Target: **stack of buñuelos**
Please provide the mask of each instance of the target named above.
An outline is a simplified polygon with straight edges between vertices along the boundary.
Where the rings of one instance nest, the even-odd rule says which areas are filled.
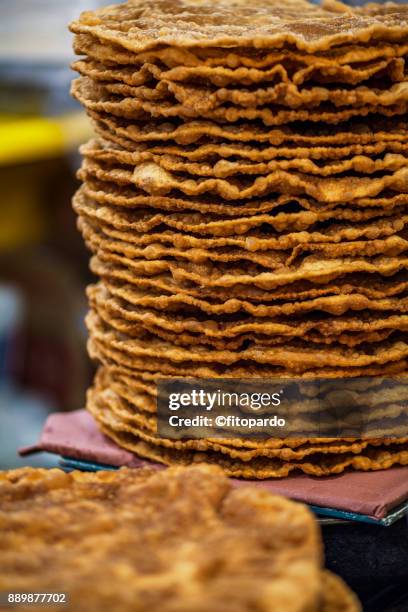
[[[330,0],[320,7],[303,0],[253,0],[207,0],[132,0],[125,4],[85,13],[70,27],[75,34],[75,52],[84,57],[73,64],[81,76],[73,84],[73,95],[83,104],[95,125],[96,137],[82,148],[84,159],[79,175],[84,182],[73,200],[81,231],[93,255],[90,268],[100,279],[89,290],[89,351],[100,365],[87,405],[106,435],[137,454],[169,465],[205,461],[221,465],[229,475],[253,478],[281,477],[297,469],[317,476],[342,472],[345,468],[378,469],[408,463],[407,438],[378,436],[366,439],[175,440],[161,439],[156,433],[156,382],[164,377],[239,378],[302,377],[308,378],[402,376],[408,364],[408,263],[407,242],[408,201],[407,130],[408,82],[405,60],[408,50],[408,6],[386,4],[354,9]],[[378,399],[377,430],[385,414]],[[402,410],[405,403],[400,401],[391,410]]]

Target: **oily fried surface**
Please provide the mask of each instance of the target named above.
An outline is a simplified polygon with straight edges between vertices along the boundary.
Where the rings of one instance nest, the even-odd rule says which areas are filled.
[[[318,612],[322,593],[320,540],[312,514],[303,506],[254,488],[235,489],[220,470],[202,464],[186,469],[175,468],[164,471],[123,469],[117,472],[104,472],[95,474],[65,473],[58,470],[36,470],[28,468],[0,474],[0,519],[2,528],[0,585],[3,591],[60,592],[62,583],[76,610],[102,609],[123,610],[213,611],[257,609],[286,612],[306,609]]]
[[[402,232],[407,225],[408,217],[403,208],[399,206],[385,210],[374,208],[361,211],[342,208],[332,210],[332,214],[347,217],[342,219],[331,219],[329,224],[320,222],[318,218],[319,210],[308,215],[305,208],[304,217],[309,216],[310,222],[315,215],[315,223],[303,231],[277,231],[273,226],[274,220],[273,213],[239,217],[231,219],[191,212],[167,214],[141,211],[123,210],[114,207],[99,205],[78,192],[74,197],[73,206],[80,219],[79,226],[90,227],[110,237],[141,246],[145,246],[159,242],[187,248],[239,247],[248,251],[271,250],[285,250],[300,244],[323,243],[336,243],[364,238],[371,240]],[[283,212],[278,219],[274,217],[279,226],[282,222]],[[288,213],[287,217],[292,219],[297,215]],[[352,216],[353,224],[347,222]],[[326,213],[325,220],[330,220]],[[309,204],[313,211],[313,203]]]
[[[251,286],[239,285],[235,288],[230,286],[227,291],[221,288],[194,287],[176,281],[171,274],[161,273],[154,277],[140,276],[134,277],[126,267],[112,264],[98,257],[92,257],[91,262],[91,270],[100,277],[111,292],[136,306],[141,305],[174,311],[185,308],[188,313],[200,310],[209,314],[232,314],[240,311],[260,317],[286,315],[314,310],[327,312],[340,315],[349,310],[403,310],[405,304],[403,295],[408,287],[405,271],[393,274],[388,278],[384,278],[374,273],[368,277],[363,274],[355,273],[322,286],[304,281],[299,281],[285,287],[277,288],[272,292]],[[393,296],[398,296],[398,304],[401,299],[402,307],[398,307],[397,300]]]
[[[357,172],[363,174],[384,173],[400,169],[407,164],[407,157],[398,153],[389,153],[382,157],[378,156],[375,160],[365,154],[322,164],[302,157],[289,159],[273,159],[267,162],[252,163],[245,160],[230,160],[220,159],[212,161],[211,156],[201,163],[195,161],[191,162],[176,154],[159,153],[154,149],[130,152],[119,145],[113,145],[104,139],[93,139],[79,149],[84,157],[118,166],[129,166],[134,167],[145,162],[154,162],[166,171],[189,174],[195,176],[226,178],[238,175],[266,175],[278,170],[289,171],[296,171],[303,174],[317,175],[326,177],[346,172]]]
[[[323,123],[312,125],[305,123],[293,127],[289,125],[276,128],[267,128],[259,124],[241,123],[237,125],[219,124],[203,120],[182,121],[178,118],[160,125],[153,121],[144,122],[130,121],[109,114],[90,111],[90,115],[97,124],[102,124],[109,132],[136,143],[161,143],[172,142],[183,145],[183,149],[193,144],[199,145],[217,143],[217,152],[222,144],[233,144],[241,148],[245,143],[256,143],[258,149],[263,143],[278,148],[279,153],[285,148],[294,145],[305,148],[311,152],[316,149],[322,153],[322,148],[341,146],[347,148],[353,146],[373,146],[379,143],[406,143],[408,136],[406,119],[399,117],[389,119],[379,116],[369,122],[358,119],[336,126],[328,126]]]
[[[89,246],[95,251],[97,258],[109,266],[126,268],[130,276],[134,276],[127,282],[138,284],[140,278],[150,278],[150,285],[159,287],[162,274],[170,274],[178,286],[195,287],[200,294],[200,290],[210,289],[210,294],[216,295],[217,290],[224,292],[226,298],[230,288],[239,287],[256,288],[264,290],[274,289],[306,281],[320,285],[336,279],[343,279],[355,274],[362,275],[366,273],[388,277],[408,268],[408,259],[405,252],[407,241],[396,237],[389,240],[367,245],[374,251],[365,253],[361,257],[356,256],[328,257],[324,253],[307,255],[298,261],[289,258],[285,265],[285,260],[279,260],[279,256],[275,253],[276,265],[268,266],[273,270],[267,270],[256,262],[234,262],[188,261],[160,258],[152,260],[138,257],[132,258],[112,250],[107,250],[89,242]],[[381,255],[372,257],[377,252]]]
[[[234,200],[244,200],[263,197],[279,191],[282,195],[308,197],[329,204],[343,203],[368,198],[384,197],[384,192],[407,193],[408,171],[400,155],[390,158],[390,171],[381,176],[331,176],[325,177],[305,174],[301,172],[276,169],[264,175],[256,176],[245,174],[238,178],[192,177],[185,173],[169,172],[156,162],[148,161],[128,167],[118,164],[112,165],[86,157],[81,168],[81,176],[90,176],[106,182],[111,182],[124,187],[132,186],[153,196],[164,196],[173,193],[196,197],[209,193],[229,201]]]
[[[95,117],[92,121],[94,129],[99,137],[130,152],[138,154],[150,152],[154,155],[164,155],[175,156],[192,161],[198,161],[227,159],[234,157],[241,161],[264,162],[280,158],[285,159],[338,160],[354,155],[363,155],[372,156],[386,152],[405,153],[408,149],[408,145],[401,134],[401,141],[386,140],[370,143],[333,144],[323,145],[318,144],[318,130],[316,130],[316,143],[309,147],[303,143],[299,146],[289,143],[285,146],[268,146],[267,142],[259,141],[256,147],[245,142],[223,141],[218,142],[215,136],[211,139],[202,138],[203,142],[198,141],[192,144],[179,144],[176,140],[172,141],[171,136],[167,142],[162,138],[163,134],[159,131],[152,134],[152,142],[148,144],[148,137],[144,141],[143,134],[138,131],[135,125],[117,122],[114,128],[114,117]],[[211,123],[207,125],[209,132],[217,126]],[[153,142],[156,135],[158,142]],[[173,138],[177,138],[176,132]]]
[[[102,388],[107,392],[112,390],[113,394],[131,404],[128,408],[152,414],[156,412],[156,406],[157,390],[156,385],[149,380],[135,373],[131,377],[125,369],[101,366],[98,370],[95,377],[95,387]],[[406,376],[398,376],[395,380],[393,386],[389,387],[389,380],[380,377],[374,378],[357,378],[352,381],[347,381],[347,397],[355,404],[360,406],[366,402],[372,409],[364,416],[368,421],[385,417],[385,412],[390,409],[389,403],[404,405],[408,398],[408,390],[405,384]],[[311,414],[321,411],[320,401],[330,402],[338,400],[338,391],[343,381],[338,379],[319,383],[319,392],[299,381],[298,387],[303,398],[293,402],[293,414]],[[232,441],[235,446],[252,448],[261,445],[275,447],[277,439],[257,441],[242,439]],[[269,409],[260,409],[257,414],[269,413]],[[398,416],[396,410],[394,416]],[[289,439],[285,443],[289,445]],[[401,383],[397,385],[397,380]],[[388,416],[393,416],[391,412]]]
[[[366,311],[358,316],[330,317],[326,315],[312,317],[305,319],[301,317],[251,318],[246,317],[230,319],[228,315],[224,317],[220,316],[215,320],[202,317],[194,318],[191,313],[167,314],[134,306],[112,296],[102,285],[97,287],[90,287],[87,292],[91,307],[106,324],[119,332],[133,338],[155,336],[181,346],[191,347],[198,344],[206,344],[218,349],[241,349],[244,345],[248,348],[260,344],[265,347],[277,344],[285,344],[292,338],[299,338],[303,341],[325,344],[341,343],[350,346],[384,340],[397,331],[402,333],[408,331],[408,314],[380,314],[370,311]],[[406,300],[399,299],[395,310],[408,311]],[[365,301],[360,298],[360,305]]]
[[[269,440],[263,445],[246,439],[167,441],[156,437],[155,385],[162,377],[260,378],[277,377],[375,377],[405,373],[408,359],[407,331],[408,205],[407,52],[408,8],[390,3],[353,9],[336,0],[327,0],[318,6],[305,0],[256,0],[249,5],[243,0],[132,0],[82,15],[72,26],[75,52],[82,57],[72,65],[79,74],[71,89],[93,122],[97,136],[80,149],[85,159],[77,176],[83,183],[73,203],[86,245],[92,253],[91,268],[100,282],[89,290],[89,351],[101,368],[88,395],[88,407],[104,432],[130,451],[163,464],[186,464],[202,460],[221,465],[228,474],[248,478],[284,477],[296,469],[317,476],[339,473],[348,468],[371,470],[407,463],[406,441],[392,442],[405,400],[397,394],[386,400],[379,384],[363,390],[370,405],[369,436],[359,440]],[[345,610],[355,606],[336,580],[326,577],[326,610],[333,608],[336,597]],[[319,401],[314,396],[293,407],[297,426],[307,435],[306,415],[314,412]]]
[[[109,47],[99,47],[92,41],[84,45],[77,39],[73,46],[78,54],[88,48],[92,54],[98,54],[107,64],[87,58],[73,63],[72,68],[82,75],[97,81],[105,81],[112,85],[123,84],[132,87],[139,87],[139,93],[151,95],[155,95],[142,88],[146,85],[152,85],[153,80],[162,83],[202,83],[219,87],[231,85],[251,86],[255,83],[265,86],[278,87],[280,92],[288,90],[292,85],[297,87],[307,84],[311,80],[322,84],[334,82],[357,85],[379,76],[392,83],[404,81],[406,45],[395,49],[397,57],[379,57],[361,65],[341,64],[341,57],[331,61],[330,58],[314,56],[314,64],[310,65],[311,56],[303,57],[293,52],[276,54],[275,62],[269,53],[270,66],[264,65],[262,70],[257,67],[248,68],[238,64],[234,69],[228,66],[208,66],[202,63],[192,66],[181,64],[168,69],[163,64],[166,60],[162,53],[157,57],[145,57],[149,54],[130,55],[128,64],[117,63],[114,51],[111,55]],[[237,55],[237,63],[242,61]],[[251,58],[241,58],[245,61]]]
[[[89,77],[80,77],[73,82],[71,89],[72,94],[88,111],[106,113],[129,119],[143,120],[153,117],[166,118],[181,118],[185,119],[206,118],[221,123],[225,122],[234,123],[241,120],[250,121],[260,121],[266,126],[279,126],[297,121],[325,122],[332,124],[338,124],[356,117],[364,117],[373,113],[378,113],[387,117],[405,115],[408,105],[407,94],[405,83],[398,84],[397,95],[393,97],[393,102],[387,105],[383,104],[381,98],[376,98],[369,97],[369,101],[356,106],[345,106],[338,107],[330,101],[322,103],[318,108],[301,107],[294,109],[276,104],[249,108],[225,104],[215,108],[193,107],[172,97],[168,97],[157,99],[156,95],[147,94],[148,99],[133,96],[135,92],[127,90],[121,91],[125,86],[113,86],[109,87],[92,81]],[[186,96],[195,92],[185,92]],[[120,89],[120,93],[115,93]]]
[[[232,365],[246,361],[254,364],[275,365],[299,373],[312,369],[326,366],[337,367],[359,367],[387,364],[408,358],[408,345],[404,336],[393,341],[386,341],[379,346],[363,345],[354,348],[313,346],[300,346],[294,341],[289,341],[283,346],[264,346],[260,343],[256,343],[238,352],[226,350],[215,350],[199,344],[191,346],[187,349],[153,337],[132,337],[123,332],[119,332],[108,322],[103,319],[92,309],[88,314],[86,320],[91,337],[98,341],[137,359],[143,357],[154,363],[157,359],[168,360],[171,364],[184,363],[203,363],[219,365]]]
[[[300,262],[307,254],[318,253],[331,259],[343,256],[354,256],[399,255],[407,250],[408,242],[398,230],[403,230],[408,217],[404,215],[398,219],[389,219],[387,223],[378,223],[377,229],[364,228],[359,236],[357,231],[343,231],[344,241],[336,240],[337,236],[334,234],[334,245],[330,240],[330,231],[327,239],[319,240],[319,236],[312,236],[309,242],[307,233],[302,235],[303,240],[296,244],[296,239],[285,243],[285,238],[273,240],[273,238],[258,242],[255,236],[244,243],[251,248],[241,248],[242,244],[235,245],[232,238],[223,245],[221,240],[208,243],[205,239],[195,242],[185,238],[180,240],[178,235],[170,232],[157,238],[143,237],[139,242],[137,234],[125,233],[107,228],[98,228],[83,217],[78,220],[78,227],[81,231],[88,247],[95,253],[116,253],[132,260],[145,259],[152,261],[158,261],[163,259],[172,261],[185,259],[197,264],[216,262],[228,263],[250,261],[260,269],[264,268],[277,270]],[[365,240],[366,234],[377,234],[377,239]],[[347,240],[347,234],[353,235],[355,239]],[[222,248],[216,248],[218,241]]]
[[[90,337],[88,341],[88,350],[91,357],[103,364],[117,366],[127,371],[132,377],[135,373],[145,380],[159,381],[161,377],[226,378],[268,378],[277,377],[326,378],[370,376],[391,376],[402,373],[406,370],[408,359],[404,357],[398,358],[401,353],[401,345],[407,345],[403,342],[394,343],[392,359],[387,354],[387,347],[376,348],[377,355],[354,352],[354,357],[350,350],[348,355],[344,359],[344,350],[331,350],[329,363],[324,359],[322,347],[312,348],[293,342],[289,348],[278,346],[271,348],[261,357],[266,363],[255,362],[239,358],[239,354],[232,352],[233,358],[238,360],[232,364],[219,363],[216,355],[212,356],[214,362],[210,363],[203,360],[200,351],[195,353],[195,359],[191,361],[172,361],[162,356],[148,356],[149,352],[153,353],[159,341],[144,341],[141,348],[126,350],[126,341],[116,340],[113,333],[90,328]],[[353,362],[353,365],[346,366],[339,364],[339,352],[344,361]],[[187,355],[187,351],[176,346],[178,357]],[[379,358],[388,360],[384,363],[375,363]],[[175,351],[171,350],[171,356],[174,360]],[[376,351],[369,349],[370,354]],[[164,343],[167,348],[170,343]],[[362,366],[361,361],[366,362]],[[286,366],[282,363],[291,364]]]
[[[374,407],[370,412],[370,420],[365,421],[364,440],[354,438],[337,439],[329,436],[330,424],[325,413],[325,422],[321,420],[320,435],[316,438],[316,416],[321,410],[318,400],[300,400],[291,406],[291,417],[289,425],[285,430],[288,437],[267,439],[255,438],[233,438],[225,431],[225,439],[221,434],[222,428],[218,428],[219,436],[215,437],[203,427],[201,431],[202,437],[195,439],[188,439],[188,429],[184,432],[185,439],[166,439],[157,435],[157,421],[154,415],[156,411],[155,401],[144,394],[116,383],[108,368],[98,371],[94,388],[88,392],[89,409],[100,415],[105,414],[104,420],[114,429],[131,433],[146,440],[151,444],[170,449],[212,451],[247,462],[257,457],[276,458],[285,461],[296,461],[319,454],[359,453],[372,446],[406,445],[408,439],[403,437],[401,422],[397,420],[403,411],[406,395],[405,390],[394,390],[394,395],[400,404],[388,404],[392,399],[391,393],[389,400],[384,398],[387,394],[383,392],[383,409]],[[98,413],[98,404],[102,407],[103,413]],[[374,437],[380,429],[379,438]],[[255,429],[252,433],[263,433]],[[383,420],[386,413],[387,421]],[[386,439],[386,435],[393,436]]]
[[[178,193],[167,196],[154,196],[129,185],[120,185],[110,180],[109,172],[87,161],[78,172],[78,178],[85,181],[80,192],[100,205],[104,204],[118,208],[131,209],[154,212],[158,210],[175,212],[196,211],[202,214],[209,213],[229,218],[273,212],[270,223],[274,227],[281,230],[291,226],[297,229],[304,229],[317,222],[332,219],[344,219],[355,221],[371,217],[365,215],[385,214],[399,206],[406,206],[408,199],[407,194],[387,191],[378,196],[356,198],[352,203],[352,207],[346,202],[319,202],[310,198],[293,195],[273,193],[267,197],[231,202],[225,201],[213,195],[204,195],[197,197],[187,197]],[[292,212],[293,204],[298,205]]]
[[[307,52],[320,51],[345,43],[375,40],[398,41],[405,37],[407,26],[407,7],[399,5],[374,6],[368,11],[359,11],[344,7],[342,12],[337,12],[341,4],[337,3],[335,11],[303,0],[288,0],[283,4],[277,0],[256,0],[249,5],[243,0],[220,0],[216,2],[183,0],[168,0],[142,1],[138,0],[82,14],[79,20],[70,25],[75,34],[90,34],[105,42],[115,44],[135,53],[167,45],[182,47],[223,47],[238,46],[262,48],[281,48],[287,43]]]
[[[260,456],[253,458],[249,461],[231,457],[224,452],[206,449],[180,449],[168,444],[164,447],[157,443],[157,438],[130,425],[115,415],[103,402],[88,402],[88,408],[104,433],[118,444],[141,457],[166,465],[189,465],[204,462],[221,467],[227,475],[239,478],[254,479],[283,478],[296,471],[319,477],[342,473],[347,469],[351,469],[367,471],[387,469],[394,465],[408,465],[408,451],[405,444],[389,444],[369,445],[358,453],[346,452],[331,454],[318,452],[314,455],[297,460],[284,460],[276,457]]]
[[[140,77],[138,71],[129,71],[129,65],[140,67],[144,80],[151,69],[168,68],[166,74],[171,80],[182,81],[198,76],[217,77],[213,84],[220,84],[219,78],[233,77],[245,83],[250,74],[251,80],[257,81],[261,71],[275,77],[291,77],[296,84],[301,83],[311,78],[324,78],[324,82],[329,82],[332,76],[341,82],[355,83],[368,78],[378,72],[387,74],[385,67],[389,68],[391,79],[397,76],[407,49],[407,43],[374,41],[370,44],[343,44],[328,50],[311,53],[305,53],[288,46],[277,49],[257,49],[249,47],[185,47],[165,46],[148,51],[135,53],[121,46],[112,44],[105,40],[101,41],[90,33],[74,34],[73,45],[76,55],[87,56],[84,61],[75,62],[74,67],[92,71],[92,78],[96,79],[95,66],[102,67],[115,75],[119,69],[125,80],[129,78],[129,84],[140,84]],[[143,70],[144,65],[149,70]]]
[[[203,115],[216,108],[231,105],[241,108],[254,108],[263,107],[274,104],[293,109],[316,109],[326,102],[332,104],[337,108],[354,106],[361,107],[368,105],[383,107],[395,105],[407,99],[407,85],[404,81],[404,71],[402,70],[399,78],[400,82],[392,84],[386,82],[385,87],[363,85],[359,85],[351,89],[338,83],[337,87],[320,85],[304,86],[300,87],[290,82],[282,82],[274,85],[259,83],[257,88],[239,85],[230,87],[217,87],[210,84],[178,83],[157,77],[159,80],[136,86],[129,85],[122,82],[103,82],[104,91],[110,94],[147,101],[156,102],[168,100],[180,103],[184,112],[198,111]]]

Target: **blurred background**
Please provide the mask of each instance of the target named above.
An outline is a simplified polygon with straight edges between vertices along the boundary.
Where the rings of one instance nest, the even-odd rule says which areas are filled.
[[[75,173],[80,163],[77,147],[90,136],[91,130],[85,115],[69,95],[70,82],[73,76],[69,68],[72,59],[71,36],[66,26],[83,11],[109,3],[99,0],[0,0],[0,469],[31,463],[45,465],[56,463],[51,456],[19,459],[16,448],[35,443],[48,412],[83,408],[86,387],[92,376],[92,365],[86,355],[86,332],[83,321],[86,310],[84,288],[89,281],[88,256],[76,227],[70,201],[77,184]]]
[[[87,264],[88,256],[77,231],[70,200],[77,186],[75,172],[80,163],[77,147],[89,137],[91,130],[85,115],[68,94],[72,75],[69,66],[72,59],[71,38],[66,26],[83,10],[95,8],[104,2],[90,0],[1,0],[0,5],[0,470],[28,463],[47,465],[55,463],[54,458],[46,456],[20,460],[15,449],[35,442],[49,411],[77,409],[83,407],[85,391],[92,375],[92,366],[86,355],[86,333],[83,321],[86,310],[84,288],[90,279]]]

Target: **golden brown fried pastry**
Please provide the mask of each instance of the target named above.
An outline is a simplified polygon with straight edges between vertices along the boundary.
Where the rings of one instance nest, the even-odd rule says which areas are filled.
[[[317,108],[302,107],[294,109],[277,104],[248,108],[227,104],[214,108],[208,109],[201,105],[192,107],[172,98],[154,94],[147,94],[148,99],[136,98],[133,91],[122,91],[124,86],[120,88],[120,94],[116,93],[120,86],[110,87],[94,82],[88,77],[80,77],[73,82],[71,89],[72,94],[88,111],[106,113],[132,120],[142,120],[154,117],[175,119],[180,117],[185,120],[203,118],[222,123],[228,122],[233,123],[240,121],[260,121],[266,126],[280,126],[298,121],[323,122],[335,125],[356,117],[365,117],[370,114],[376,113],[389,117],[405,115],[408,107],[407,95],[405,83],[398,84],[395,100],[391,104],[383,105],[381,98],[375,97],[374,103],[368,102],[358,106],[351,105],[339,107],[330,101],[323,103]],[[206,98],[206,94],[202,93],[199,99]]]
[[[250,47],[260,49],[281,49],[286,43],[309,53],[326,50],[343,44],[376,41],[398,42],[404,39],[407,26],[407,7],[373,5],[370,11],[354,10],[338,3],[333,11],[333,5],[319,6],[303,0],[286,0],[284,5],[278,0],[256,0],[248,6],[246,0],[217,0],[216,4],[203,0],[192,2],[185,0],[131,1],[123,5],[106,7],[97,11],[83,13],[78,21],[71,24],[71,30],[77,34],[90,34],[105,43],[113,43],[135,53],[167,46],[185,48],[196,47]],[[343,7],[343,12],[338,12],[339,5]]]
[[[103,398],[92,392],[87,405],[103,432],[121,446],[143,458],[165,465],[188,465],[204,462],[221,467],[227,475],[237,478],[256,479],[283,478],[295,471],[318,477],[342,473],[347,469],[369,471],[387,469],[393,466],[408,464],[408,453],[405,439],[385,439],[374,444],[362,442],[356,444],[357,453],[352,451],[353,443],[349,447],[338,440],[337,445],[341,452],[332,453],[322,451],[302,456],[302,451],[263,449],[258,448],[254,451],[247,451],[249,455],[254,455],[250,460],[241,458],[247,453],[214,443],[217,450],[213,450],[212,445],[208,440],[189,440],[185,442],[155,436],[134,423],[130,424],[111,410]],[[315,438],[316,448],[321,443]]]
[[[187,469],[176,468],[164,471],[123,469],[117,472],[86,474],[76,472],[66,474],[58,470],[36,470],[28,468],[0,474],[0,519],[2,527],[2,554],[0,560],[0,589],[15,592],[60,592],[63,587],[76,611],[107,608],[117,611],[152,610],[181,611],[246,610],[253,608],[285,612],[318,611],[323,591],[321,543],[316,524],[311,513],[303,506],[254,488],[234,488],[218,468],[201,465]]]
[[[188,121],[174,120],[163,124],[155,122],[131,122],[113,115],[90,111],[90,116],[98,124],[102,124],[109,132],[136,143],[147,143],[151,146],[160,143],[173,142],[183,146],[183,150],[195,143],[193,152],[206,143],[214,153],[214,142],[218,152],[223,145],[242,147],[245,144],[252,149],[256,150],[252,143],[257,143],[258,150],[263,144],[276,147],[278,152],[284,151],[289,147],[302,147],[307,150],[308,157],[315,149],[322,154],[322,148],[328,147],[333,148],[342,146],[344,151],[351,147],[377,146],[382,143],[398,145],[406,142],[408,138],[406,119],[402,117],[389,119],[377,115],[374,122],[364,122],[360,118],[337,126],[301,124],[294,127],[289,125],[271,129],[261,125],[248,123],[232,124],[218,124],[203,120]]]
[[[166,464],[187,464],[200,459],[221,465],[228,474],[248,478],[284,477],[294,470],[321,476],[351,469],[382,469],[407,462],[407,443],[400,430],[398,443],[389,443],[404,402],[393,396],[385,404],[378,383],[368,383],[367,377],[402,375],[407,370],[408,216],[407,32],[408,8],[391,3],[355,8],[330,0],[318,6],[305,0],[256,0],[250,6],[242,0],[153,0],[131,0],[125,4],[85,13],[72,26],[75,53],[84,56],[72,66],[80,75],[71,88],[93,122],[97,136],[81,149],[85,159],[77,175],[83,183],[73,202],[79,228],[92,255],[91,268],[100,282],[89,290],[89,351],[101,368],[88,395],[88,407],[103,431],[119,444],[144,457]],[[163,377],[243,378],[292,377],[365,378],[364,394],[370,403],[368,440],[313,440],[305,420],[303,443],[274,438],[265,444],[251,440],[166,440],[155,437],[155,385]],[[354,609],[339,583],[327,576],[325,610]],[[305,414],[316,409],[316,397],[307,398],[294,408],[299,427]]]

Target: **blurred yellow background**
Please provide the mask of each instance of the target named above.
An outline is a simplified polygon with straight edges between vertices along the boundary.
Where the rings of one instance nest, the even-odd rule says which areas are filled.
[[[86,388],[92,374],[92,366],[86,355],[86,333],[83,321],[86,311],[84,289],[90,278],[87,262],[88,256],[77,231],[70,200],[77,186],[75,172],[80,163],[78,146],[91,136],[91,128],[86,116],[70,96],[69,89],[73,75],[69,67],[73,57],[68,23],[83,10],[94,8],[104,3],[92,0],[1,0],[0,5],[0,469],[21,464],[16,448],[35,442],[49,411],[82,408]],[[53,459],[40,456],[32,461],[43,464],[52,463]]]

